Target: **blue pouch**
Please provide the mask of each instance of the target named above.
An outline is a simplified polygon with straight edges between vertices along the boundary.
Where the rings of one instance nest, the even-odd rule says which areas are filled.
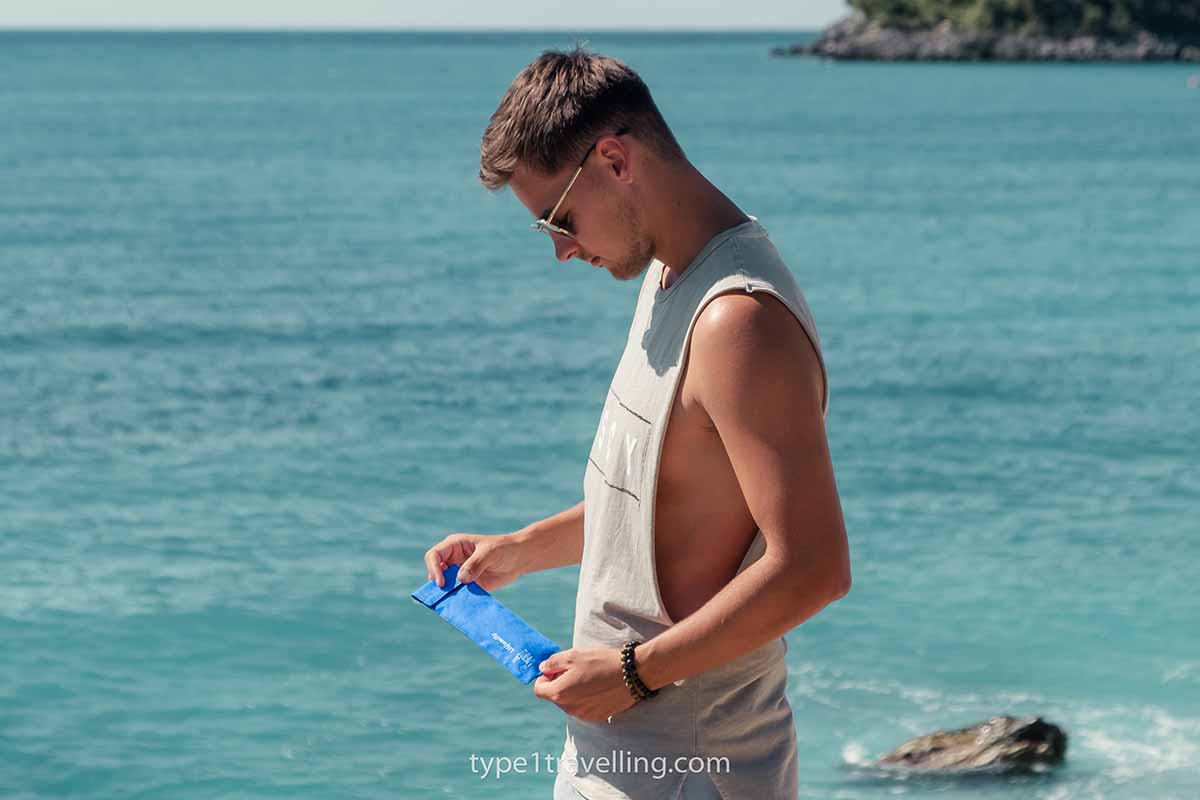
[[[433,581],[428,582],[410,596],[432,610],[467,636],[524,683],[531,683],[540,675],[539,664],[560,648],[495,599],[491,594],[474,582],[464,584],[457,582],[458,565],[449,565],[443,574],[444,586],[440,587]]]

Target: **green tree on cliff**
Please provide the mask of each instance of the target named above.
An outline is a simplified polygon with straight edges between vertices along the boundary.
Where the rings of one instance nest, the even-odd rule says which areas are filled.
[[[1168,38],[1193,39],[1200,37],[1200,0],[848,0],[851,6],[865,13],[868,18],[885,26],[903,29],[929,29],[947,19],[958,28],[1057,37],[1091,35],[1120,39],[1132,36],[1143,30]]]

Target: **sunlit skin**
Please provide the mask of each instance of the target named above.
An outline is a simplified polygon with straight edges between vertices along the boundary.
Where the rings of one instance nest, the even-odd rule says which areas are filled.
[[[537,234],[551,240],[555,257],[564,262],[574,258],[606,269],[618,280],[630,280],[641,275],[655,256],[667,266],[669,281],[715,233],[745,221],[748,217],[685,160],[665,161],[631,134],[600,137],[583,168],[552,221],[573,232],[573,239],[555,234]],[[509,181],[512,192],[536,220],[557,202],[579,163],[571,162],[552,175],[540,174],[520,166]],[[693,199],[708,198],[708,204],[699,207]]]
[[[793,315],[771,295],[763,293],[718,296],[699,314],[681,373],[662,450],[655,508],[655,554],[662,600],[675,625],[637,648],[637,668],[644,683],[652,690],[731,661],[787,632],[848,592],[850,581],[848,545],[821,413],[824,385],[817,354]],[[632,135],[601,137],[552,221],[575,235],[529,233],[546,239],[558,260],[602,266],[621,281],[642,275],[654,257],[665,265],[658,284],[668,287],[715,235],[749,218],[687,161],[666,161]],[[588,647],[563,650],[543,662],[533,693],[580,719],[602,722],[635,703],[623,682],[619,649]],[[510,181],[511,190],[535,220],[558,201],[579,164],[577,160],[550,176],[519,168]],[[737,568],[759,528],[767,544],[765,555],[738,575]],[[458,563],[471,554],[430,552],[430,572],[436,574],[443,562]],[[516,578],[497,567],[497,585]],[[549,545],[579,553],[579,542]],[[497,553],[510,546],[494,542]]]

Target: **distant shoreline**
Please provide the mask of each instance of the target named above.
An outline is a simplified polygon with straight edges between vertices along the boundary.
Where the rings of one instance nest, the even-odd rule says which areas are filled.
[[[1165,40],[1151,33],[1143,32],[1128,40],[1119,41],[1092,36],[1057,38],[1008,33],[959,29],[944,21],[934,29],[906,30],[883,27],[869,20],[859,11],[827,28],[814,42],[773,48],[770,55],[777,56],[807,55],[839,60],[910,61],[1173,62],[1200,62],[1200,44],[1191,45]]]
[[[129,35],[152,34],[214,34],[218,35],[237,34],[369,35],[423,34],[460,36],[491,35],[533,36],[542,35],[587,36],[595,35],[646,36],[691,36],[718,37],[726,35],[776,37],[809,36],[816,38],[822,34],[821,28],[712,27],[636,28],[608,28],[590,29],[568,28],[454,28],[432,27],[320,27],[247,26],[233,27],[209,26],[172,26],[112,27],[90,26],[28,26],[14,27],[0,25],[0,35],[111,34]]]

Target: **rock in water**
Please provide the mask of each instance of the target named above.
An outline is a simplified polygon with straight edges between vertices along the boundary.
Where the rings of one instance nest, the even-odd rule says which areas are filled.
[[[923,772],[1004,771],[1039,771],[1061,764],[1065,756],[1067,737],[1062,729],[1037,717],[1018,718],[1002,716],[961,729],[935,732],[906,742],[880,759],[877,766],[890,769],[899,768]]]

